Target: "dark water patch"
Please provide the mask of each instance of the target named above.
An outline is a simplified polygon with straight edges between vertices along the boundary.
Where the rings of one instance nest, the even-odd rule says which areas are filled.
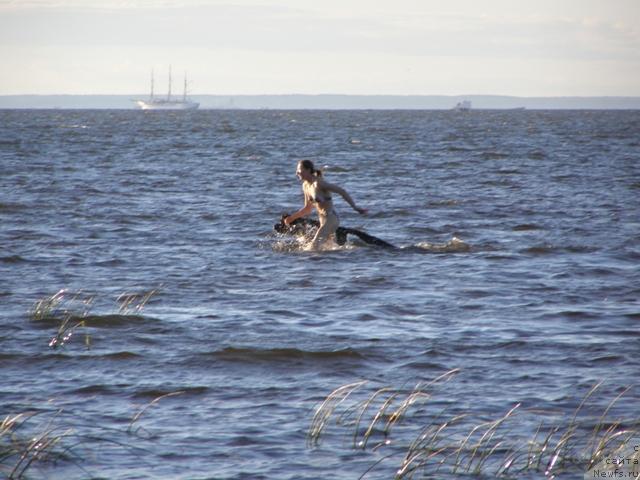
[[[596,277],[604,277],[615,276],[617,277],[621,275],[622,271],[623,270],[615,268],[597,267],[585,268],[584,272],[585,274],[592,275]]]
[[[110,360],[129,360],[143,358],[143,356],[137,353],[126,351],[117,352],[101,355],[99,358]]]
[[[112,387],[107,385],[98,384],[96,385],[88,385],[71,391],[71,393],[82,395],[103,395],[123,393],[121,391]]]
[[[122,362],[123,365],[130,361],[144,358],[142,355],[127,351],[104,354],[81,348],[65,350],[52,350],[47,347],[47,342],[43,340],[41,352],[37,353],[21,354],[3,354],[6,356],[0,357],[0,361],[5,360],[13,364],[17,361],[22,362],[26,365],[31,366],[46,364],[56,364],[62,362],[68,362],[77,363],[82,366],[91,363],[100,364],[101,362],[110,361]]]
[[[546,159],[547,155],[544,151],[540,150],[536,150],[529,153],[528,152],[527,158],[534,160],[541,160]]]
[[[530,223],[532,224],[520,224],[513,227],[512,226],[512,231],[533,231],[542,229],[542,227],[536,224]]]
[[[461,343],[454,342],[447,346],[444,353],[463,354],[478,353],[495,352],[524,351],[526,355],[539,349],[544,349],[552,347],[547,343],[541,343],[533,341],[517,340],[496,341],[492,342],[485,340],[479,339]]]
[[[465,147],[457,145],[448,145],[445,150],[449,152],[471,152],[475,150],[471,147]]]
[[[622,329],[618,328],[614,329],[600,328],[600,332],[604,335],[615,335],[616,337],[629,338],[640,337],[640,330],[634,330]]]
[[[83,362],[92,361],[99,361],[108,360],[121,361],[125,362],[131,360],[144,358],[142,355],[132,352],[127,351],[107,353],[96,353],[92,350],[79,350],[67,353],[60,352],[54,353],[48,353],[49,349],[43,349],[43,353],[32,356],[28,356],[29,361],[44,361],[75,360]],[[15,358],[27,358],[25,355],[16,355]]]
[[[470,290],[462,290],[461,293],[465,296],[467,296],[473,298],[484,298],[496,295],[497,292],[487,291],[489,290],[472,289],[468,289]]]
[[[286,362],[294,360],[303,360],[326,361],[349,359],[362,359],[365,357],[354,349],[346,348],[341,350],[327,351],[309,351],[292,348],[259,349],[255,348],[242,348],[228,347],[222,350],[214,352],[211,355],[221,360],[239,362]]]
[[[94,265],[97,267],[114,267],[126,265],[126,263],[123,259],[115,258],[113,259],[95,262]]]
[[[427,202],[427,206],[431,208],[443,207],[444,208],[448,207],[452,207],[461,205],[462,201],[455,199],[446,199],[442,200],[430,200]]]
[[[11,255],[9,256],[0,257],[0,262],[5,263],[12,264],[23,263],[29,261],[23,257],[19,255]]]
[[[107,328],[146,324],[159,322],[159,320],[149,317],[131,314],[115,314],[95,315],[91,314],[86,316],[79,316],[73,315],[60,317],[58,316],[46,316],[33,321],[33,325],[39,325],[44,327],[59,326],[61,322],[68,321],[69,324],[75,324],[82,323],[84,327]]]
[[[538,246],[528,247],[524,249],[520,250],[520,253],[528,255],[537,256],[543,256],[550,255],[558,253],[558,248],[550,245],[540,245]]]
[[[425,225],[413,225],[406,228],[408,235],[412,238],[418,238],[423,237],[429,235],[429,236],[434,235],[441,233],[438,229],[431,226]]]
[[[624,356],[620,355],[606,355],[602,356],[596,357],[591,360],[594,363],[617,363],[626,360]]]
[[[447,352],[434,346],[434,347],[427,348],[429,349],[422,351],[420,355],[432,357],[441,356],[448,356]]]
[[[592,312],[579,310],[566,310],[557,312],[557,315],[562,316],[569,319],[578,319],[582,320],[589,319],[596,319],[600,318],[600,315]]]
[[[27,357],[23,354],[17,353],[4,353],[0,352],[0,362],[3,361],[13,360],[17,359],[21,359]]]
[[[484,179],[480,182],[483,187],[489,187],[492,191],[495,187],[497,189],[501,189],[506,186],[510,184],[509,183],[508,179],[496,179],[490,178],[488,179]]]
[[[89,315],[81,319],[87,324],[87,326],[99,328],[106,328],[135,325],[146,323],[154,323],[159,321],[153,318],[139,315],[111,314],[106,315]]]
[[[217,214],[211,213],[203,213],[200,218],[204,221],[209,222],[216,221],[220,218],[219,217]]]
[[[31,208],[29,205],[20,203],[10,203],[0,202],[0,212],[5,213],[18,213],[29,210]]]
[[[526,341],[522,340],[509,340],[511,341],[500,342],[496,344],[496,348],[501,349],[509,350],[513,349],[530,348],[530,343]]]
[[[290,310],[271,309],[265,311],[264,314],[270,316],[278,317],[291,318],[298,318],[300,313]]]
[[[510,154],[505,152],[493,151],[491,151],[481,152],[480,157],[484,160],[496,160],[509,158]]]
[[[588,254],[596,252],[601,248],[594,245],[567,245],[562,248],[565,252],[569,253]]]
[[[401,365],[401,368],[410,368],[415,370],[419,370],[421,372],[426,372],[435,370],[436,372],[440,372],[449,367],[443,364],[439,363],[424,361],[416,360],[418,361],[413,361],[405,363],[406,364]]]
[[[152,400],[160,397],[169,396],[175,396],[179,398],[186,396],[198,396],[203,395],[210,391],[210,388],[205,386],[189,386],[183,387],[178,386],[170,389],[166,388],[159,388],[139,389],[133,393],[133,398],[142,399],[148,399]]]
[[[13,240],[29,241],[36,240],[48,240],[57,238],[54,235],[38,230],[11,229],[6,232],[7,237]]]

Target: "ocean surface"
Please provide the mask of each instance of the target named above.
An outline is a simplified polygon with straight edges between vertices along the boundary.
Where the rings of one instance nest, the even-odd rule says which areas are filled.
[[[474,426],[500,419],[517,406],[499,446],[479,440],[486,463],[464,471],[449,459],[415,473],[421,478],[495,478],[504,457],[543,439],[550,425],[571,430],[576,447],[555,478],[582,478],[584,459],[577,453],[595,430],[633,428],[640,416],[640,167],[640,111],[210,111],[184,112],[3,110],[0,117],[0,420],[17,416],[18,427],[0,438],[0,476],[57,479],[323,479],[394,478],[411,443],[429,426],[450,418],[447,441],[458,447]],[[295,239],[272,232],[281,214],[302,207],[302,192],[295,175],[296,161],[304,157],[323,167],[327,180],[344,187],[369,214],[361,217],[338,197],[335,201],[342,225],[360,229],[400,247],[392,250],[375,248],[356,241],[321,252],[305,251]],[[424,394],[386,434],[379,422],[366,445],[360,436],[378,399],[399,400],[418,385]],[[318,442],[308,437],[316,409],[333,390],[363,380],[369,381],[335,406]],[[549,462],[520,469],[517,478],[543,478]],[[359,425],[352,425],[367,397],[372,400]],[[468,459],[474,452],[459,448]]]

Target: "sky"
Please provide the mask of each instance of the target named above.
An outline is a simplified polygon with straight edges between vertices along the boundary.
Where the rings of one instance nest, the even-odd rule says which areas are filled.
[[[182,93],[183,76],[188,73],[190,94],[341,94],[575,96],[640,96],[640,0],[136,0],[0,0],[0,95],[23,94],[147,94],[153,69],[156,92],[166,92],[169,66],[173,68],[174,92]]]

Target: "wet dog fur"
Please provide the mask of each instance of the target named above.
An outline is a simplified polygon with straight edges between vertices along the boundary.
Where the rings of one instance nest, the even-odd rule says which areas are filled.
[[[305,236],[311,239],[315,233],[315,231],[319,226],[319,221],[305,217],[294,220],[290,225],[286,225],[284,220],[289,214],[283,214],[279,223],[274,224],[274,231],[282,234],[286,234],[296,236]],[[338,245],[345,245],[348,235],[354,235],[367,244],[383,248],[393,249],[398,248],[393,245],[385,241],[361,231],[355,229],[344,227],[338,227],[335,234],[335,240]]]

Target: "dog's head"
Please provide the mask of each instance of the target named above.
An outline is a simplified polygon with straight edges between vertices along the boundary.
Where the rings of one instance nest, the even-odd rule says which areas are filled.
[[[281,234],[296,235],[306,235],[309,233],[309,229],[314,227],[313,222],[308,219],[304,218],[298,218],[288,225],[284,221],[290,214],[284,213],[282,215],[279,223],[274,224],[274,231]]]
[[[285,224],[285,218],[290,215],[286,214],[288,213],[283,213],[280,219],[279,223],[274,224],[274,231],[278,233],[284,234],[289,233],[289,231],[291,227]]]

